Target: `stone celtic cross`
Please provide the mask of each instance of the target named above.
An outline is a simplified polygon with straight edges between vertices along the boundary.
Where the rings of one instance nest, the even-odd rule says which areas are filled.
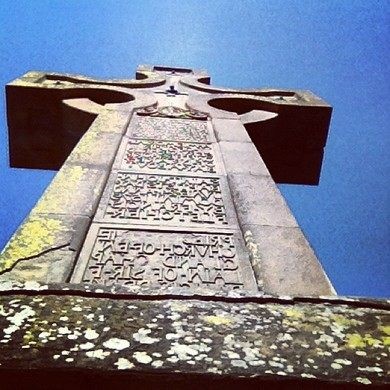
[[[1,366],[30,372],[29,352],[38,356],[37,370],[57,369],[102,370],[125,369],[132,381],[147,380],[143,375],[164,374],[168,380],[172,373],[215,375],[215,381],[228,376],[273,380],[273,376],[287,376],[289,381],[326,381],[330,380],[368,382],[381,380],[381,371],[369,370],[360,375],[351,358],[356,356],[352,336],[367,329],[354,317],[382,315],[381,308],[372,309],[366,301],[354,301],[354,307],[343,307],[344,301],[337,302],[334,289],[280,193],[275,183],[318,184],[332,108],[310,92],[267,89],[240,90],[213,87],[206,72],[183,68],[139,66],[135,80],[99,80],[78,76],[31,71],[6,86],[11,167],[60,169],[49,187],[5,248],[0,258],[0,286],[5,298],[23,295],[23,304],[16,305],[31,321],[14,323],[3,343],[7,356]],[[309,320],[321,335],[330,332],[336,316],[344,316],[352,328],[334,345],[322,345],[315,333],[301,324]],[[291,349],[308,359],[318,358],[321,364],[304,368]],[[332,347],[342,351],[338,362],[331,361]],[[335,302],[326,320],[320,320],[329,302]],[[371,359],[360,343],[360,359]],[[334,372],[317,368],[332,364],[338,365]],[[24,348],[25,360],[18,358],[18,347]],[[70,348],[63,349],[65,336]]]

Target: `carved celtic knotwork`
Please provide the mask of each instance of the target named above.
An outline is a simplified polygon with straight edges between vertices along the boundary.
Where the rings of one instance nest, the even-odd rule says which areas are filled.
[[[121,168],[125,169],[140,170],[157,170],[202,173],[216,173],[215,160],[211,145],[207,144],[191,143],[130,139],[127,144],[124,156],[122,161]]]
[[[203,112],[197,110],[191,109],[184,109],[179,107],[171,106],[166,106],[158,107],[154,106],[150,106],[137,111],[137,114],[141,116],[149,116],[156,117],[173,118],[190,119],[203,120],[207,120],[207,114]]]
[[[83,282],[96,283],[106,285],[120,284],[126,286],[164,286],[187,287],[199,287],[215,289],[237,289],[245,286],[240,272],[236,248],[233,234],[159,233],[133,231],[129,229],[109,228],[100,228],[97,235],[83,278]]]
[[[175,140],[193,142],[205,142],[209,141],[209,135],[207,125],[207,121],[201,121],[177,119],[162,118],[156,117],[137,116],[133,120],[131,133],[132,137],[139,138],[166,140]]]
[[[125,220],[149,223],[200,224],[227,225],[227,218],[225,209],[222,199],[222,193],[220,185],[220,179],[216,177],[194,177],[136,174],[125,172],[118,172],[105,210],[104,217],[113,220]]]

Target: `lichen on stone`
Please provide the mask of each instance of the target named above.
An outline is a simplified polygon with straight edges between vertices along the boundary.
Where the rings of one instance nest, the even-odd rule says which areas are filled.
[[[55,213],[63,210],[65,206],[71,202],[74,192],[77,188],[77,184],[82,180],[88,169],[80,166],[64,165],[58,173],[33,210],[36,213]]]
[[[0,273],[3,272],[13,266],[18,260],[27,258],[38,255],[43,251],[50,249],[54,245],[56,245],[56,238],[64,227],[62,222],[58,219],[44,216],[30,216],[21,226],[12,238],[0,256]]]

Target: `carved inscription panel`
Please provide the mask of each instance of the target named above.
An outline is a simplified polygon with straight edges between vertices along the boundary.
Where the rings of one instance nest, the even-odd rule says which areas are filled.
[[[210,128],[207,121],[200,120],[142,116],[134,116],[127,135],[123,140],[98,208],[77,262],[72,281],[78,283],[83,282],[106,285],[135,286],[156,289],[170,287],[197,290],[200,295],[207,288],[214,291],[243,289],[257,291],[257,286],[247,251],[243,243],[222,162]]]
[[[209,137],[209,133],[207,125],[207,121],[177,119],[140,116],[136,116],[132,122],[131,129],[131,136],[137,138],[141,138],[165,140],[176,140],[192,142],[205,142],[210,141]]]
[[[127,144],[121,164],[122,169],[151,171],[156,170],[199,173],[207,173],[211,174],[216,173],[216,164],[212,146],[209,144],[205,144],[182,142],[174,142],[150,140],[130,139]]]
[[[118,172],[109,194],[105,196],[103,204],[104,211],[103,218],[107,220],[121,222],[136,222],[156,224],[178,224],[227,225],[228,221],[226,212],[223,202],[219,177],[194,177],[159,175],[143,174],[124,172]]]
[[[232,234],[176,233],[139,231],[122,228],[104,227],[99,227],[95,233],[92,249],[81,255],[87,257],[86,266],[82,271],[75,272],[79,281],[107,285],[119,284],[125,286],[168,286],[193,288],[197,287],[215,289],[228,289],[255,288],[253,275],[249,269],[241,266],[236,245],[238,239]],[[241,253],[240,260],[248,259]]]

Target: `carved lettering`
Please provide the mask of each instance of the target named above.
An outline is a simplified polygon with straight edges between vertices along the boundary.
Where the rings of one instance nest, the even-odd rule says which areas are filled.
[[[174,234],[164,233],[141,232],[122,228],[100,228],[83,278],[84,282],[108,285],[118,284],[126,286],[136,285],[143,286],[155,286],[198,287],[216,289],[235,289],[244,287],[233,234],[179,233]]]

